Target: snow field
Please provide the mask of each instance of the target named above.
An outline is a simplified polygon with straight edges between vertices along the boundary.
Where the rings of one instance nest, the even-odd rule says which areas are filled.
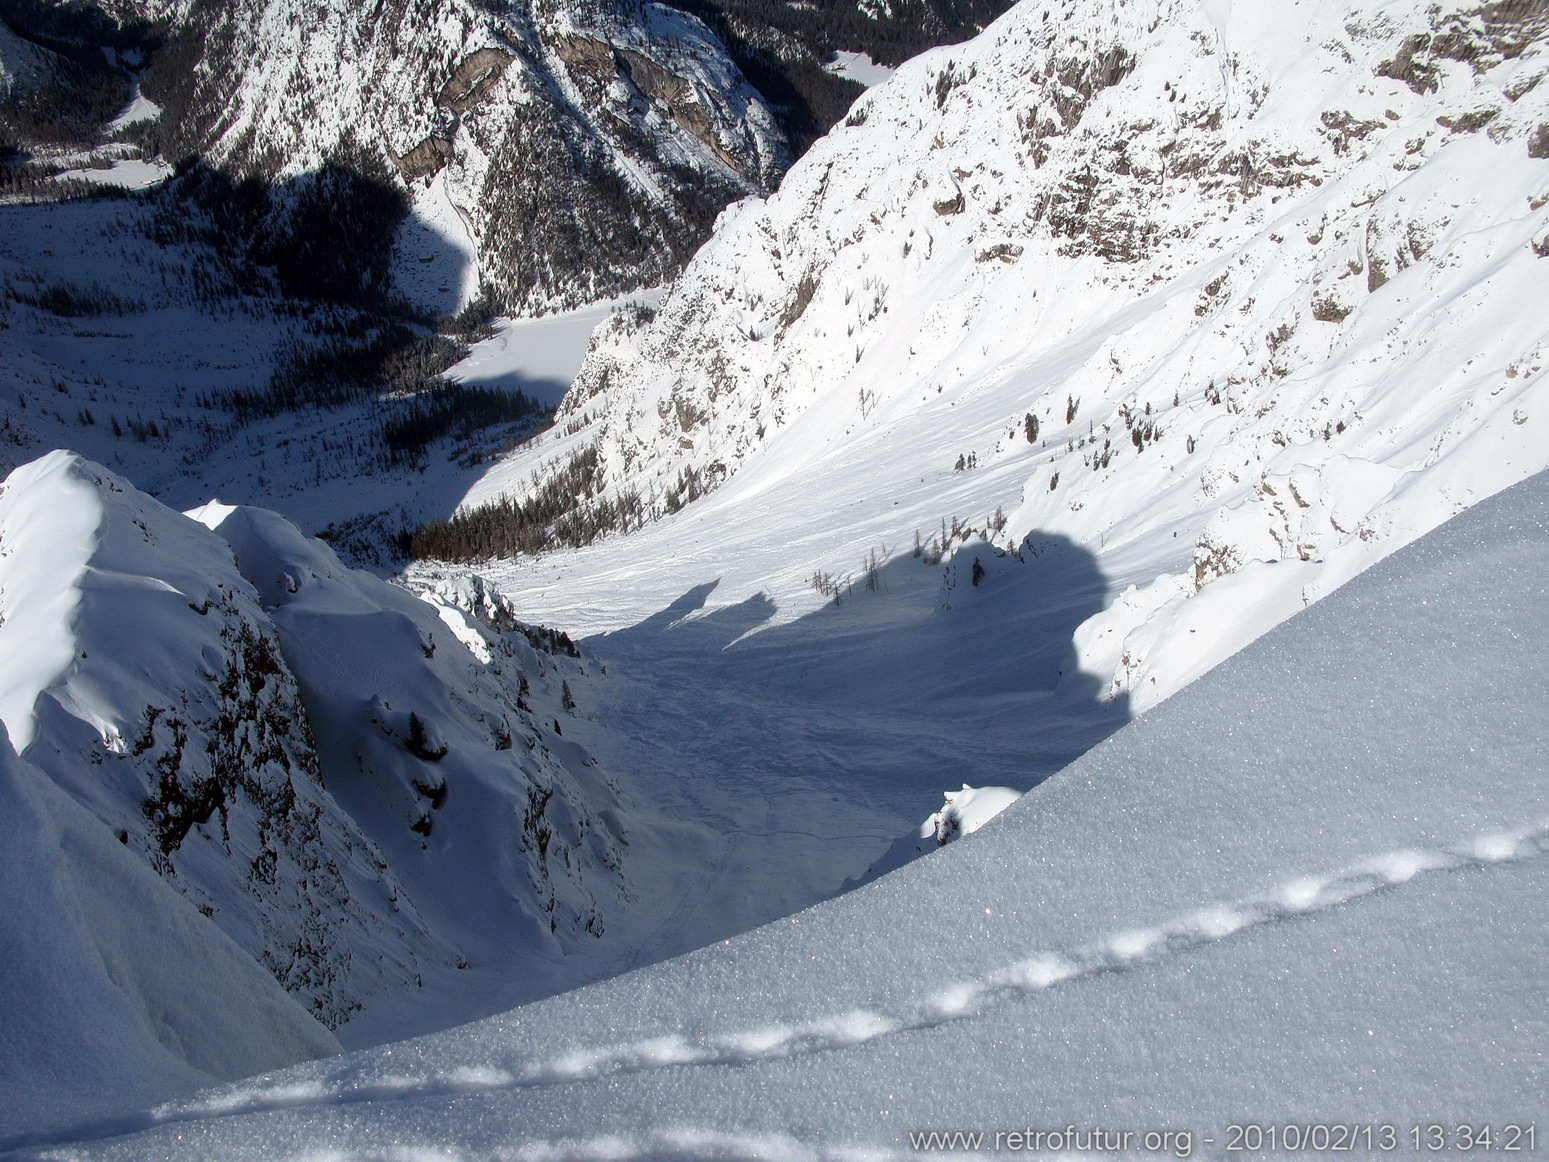
[[[1188,1128],[1197,1143],[1237,1122],[1371,1120],[1395,1123],[1532,1121],[1543,1090],[1545,898],[1549,813],[1536,711],[1549,687],[1540,616],[1549,548],[1549,479],[1539,477],[1478,505],[1281,626],[1049,779],[978,832],[859,890],[725,943],[445,1034],[319,1064],[99,1129],[141,1136],[41,1150],[40,1157],[274,1157],[328,1150],[340,1158],[447,1156],[459,1159],[665,1157],[678,1148],[707,1157],[905,1155],[909,1130],[1081,1125]]]

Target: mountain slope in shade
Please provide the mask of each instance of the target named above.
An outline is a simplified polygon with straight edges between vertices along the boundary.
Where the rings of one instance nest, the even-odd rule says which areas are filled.
[[[4,22],[0,20],[0,100],[10,101],[18,99],[51,81],[62,68],[56,54],[19,36]]]
[[[86,914],[71,940],[98,940],[127,993],[125,1048],[144,1009],[169,1053],[134,1087],[96,1092],[51,1066],[31,1082],[39,1102],[16,1110],[14,1123],[106,1105],[128,1093],[271,1066],[336,1044],[324,1024],[355,1045],[382,1039],[385,1030],[436,1027],[563,986],[568,973],[599,975],[602,939],[635,889],[626,882],[625,818],[634,837],[650,836],[613,780],[560,726],[586,694],[586,663],[566,636],[517,621],[508,605],[470,578],[449,582],[434,603],[341,565],[331,550],[267,511],[208,504],[194,520],[169,510],[105,469],[64,451],[13,471],[0,490],[0,714],[25,761],[13,790],[75,835],[49,863],[58,895],[129,859],[142,870],[122,887],[70,906]],[[185,1033],[223,993],[160,985],[239,953],[292,994],[295,1013],[233,1039],[228,1053]],[[182,901],[146,941],[112,927],[113,910],[158,877],[163,895]],[[14,938],[48,947],[44,908],[15,912]],[[261,989],[229,1019],[258,1021],[275,999]],[[69,1058],[73,1025],[64,1022],[39,1059]],[[228,1028],[224,1017],[209,1024],[211,1039]]]
[[[584,683],[582,663],[570,639],[519,623],[510,608],[467,578],[446,587],[435,604],[340,563],[332,550],[271,512],[211,504],[193,514],[226,540],[276,626],[287,662],[296,675],[323,771],[339,804],[374,837],[387,862],[439,932],[474,960],[500,959],[513,977],[538,972],[538,963],[601,938],[627,893],[620,790],[584,749],[563,737],[570,678]]]
[[[1544,604],[1549,594],[1549,476],[1540,475],[1470,509],[1295,617],[1099,745],[973,834],[866,887],[746,935],[663,964],[431,1038],[311,1065],[65,1133],[21,1157],[70,1159],[339,1157],[792,1159],[916,1157],[911,1132],[985,1131],[981,1155],[1024,1153],[1028,1144],[994,1143],[994,1130],[1106,1129],[1136,1136],[1104,1157],[1227,1156],[1232,1124],[1290,1127],[1327,1120],[1392,1128],[1392,1152],[1411,1150],[1413,1127],[1487,1125],[1525,1150],[1546,1083],[1549,803],[1540,712],[1549,691]],[[1355,1156],[1385,1156],[1380,1136]]]
[[[451,958],[430,936],[410,905],[399,907],[397,882],[370,840],[336,806],[326,790],[301,695],[274,627],[222,541],[105,470],[62,451],[11,473],[0,501],[4,591],[0,646],[8,660],[0,712],[21,753],[100,820],[106,830],[163,876],[326,1023],[337,1028],[373,993],[413,987],[421,954]]]
[[[0,1015],[0,1082],[6,1094],[0,1132],[141,1105],[148,1100],[339,1051],[335,1038],[247,954],[103,826],[101,821],[34,766],[18,759],[0,725],[0,829],[0,891],[8,928],[5,956],[0,961],[7,1003]]]
[[[615,628],[718,576],[717,603],[767,592],[787,620],[819,603],[822,578],[859,581],[869,559],[941,558],[975,536],[1028,558],[1043,536],[1066,537],[1095,554],[1114,602],[1077,635],[1081,666],[1139,708],[1155,703],[1265,628],[1470,502],[1545,466],[1545,319],[1530,310],[1549,257],[1549,69],[1542,7],[1307,2],[1277,9],[1181,0],[1134,3],[1024,3],[971,43],[921,56],[858,102],[849,119],[794,167],[775,196],[736,207],[654,312],[636,311],[603,328],[553,430],[476,485],[465,505],[531,494],[582,454],[599,456],[597,504],[661,522],[632,535],[628,567],[610,545],[500,567],[500,582],[538,615],[578,628]],[[637,601],[603,603],[627,566]]]

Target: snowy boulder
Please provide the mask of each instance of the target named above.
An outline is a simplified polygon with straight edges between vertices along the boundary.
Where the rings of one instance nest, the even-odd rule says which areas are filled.
[[[973,787],[965,783],[960,791],[945,791],[943,806],[924,820],[914,832],[900,837],[858,877],[846,882],[847,891],[871,882],[916,860],[959,838],[975,832],[1022,797],[1022,793],[1007,787]]]
[[[939,846],[977,830],[1021,797],[1022,793],[1006,787],[989,787],[975,788],[965,783],[959,792],[946,792],[944,806],[925,820],[919,828],[919,839],[932,840]]]

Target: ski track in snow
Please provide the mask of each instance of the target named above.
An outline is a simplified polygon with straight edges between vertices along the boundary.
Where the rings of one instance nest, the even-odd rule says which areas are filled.
[[[981,978],[939,987],[916,1003],[893,1012],[853,1009],[802,1023],[745,1028],[694,1039],[672,1034],[629,1043],[573,1050],[515,1071],[486,1067],[468,1067],[430,1075],[390,1077],[365,1084],[336,1087],[310,1082],[163,1105],[140,1114],[114,1118],[68,1131],[0,1143],[0,1149],[80,1142],[134,1133],[164,1125],[311,1107],[472,1094],[558,1085],[679,1066],[749,1064],[862,1045],[894,1034],[927,1029],[978,1016],[1009,1002],[1101,974],[1134,969],[1226,939],[1249,929],[1308,916],[1438,873],[1477,868],[1549,854],[1549,819],[1526,827],[1484,833],[1442,849],[1398,849],[1329,875],[1292,878],[1265,894],[1235,902],[1209,904],[1159,926],[1115,931],[1090,944],[1029,955]],[[891,1149],[821,1149],[791,1140],[684,1129],[633,1139],[610,1135],[584,1141],[533,1143],[498,1156],[537,1162],[570,1158],[642,1159],[659,1157],[876,1158],[896,1156]],[[328,1154],[330,1159],[421,1158],[423,1153]]]

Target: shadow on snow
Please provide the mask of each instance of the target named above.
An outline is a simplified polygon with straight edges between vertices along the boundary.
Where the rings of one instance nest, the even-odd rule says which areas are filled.
[[[1129,719],[1126,695],[1106,699],[1103,680],[1078,670],[1073,638],[1078,626],[1105,607],[1109,586],[1091,553],[1062,536],[1032,534],[1014,556],[976,542],[933,566],[905,554],[879,564],[872,587],[859,578],[823,607],[791,622],[775,623],[776,606],[765,594],[709,609],[718,582],[704,583],[634,626],[585,643],[632,684],[606,714],[629,744],[608,759],[654,793],[683,796],[682,808],[722,829],[729,852],[718,859],[715,882],[699,905],[708,941],[763,923],[863,882],[871,868],[902,862],[896,840],[912,840],[921,821],[942,805],[942,793],[967,784],[1028,790],[1119,728]],[[664,932],[660,953],[683,950]],[[642,948],[642,963],[658,958]]]

